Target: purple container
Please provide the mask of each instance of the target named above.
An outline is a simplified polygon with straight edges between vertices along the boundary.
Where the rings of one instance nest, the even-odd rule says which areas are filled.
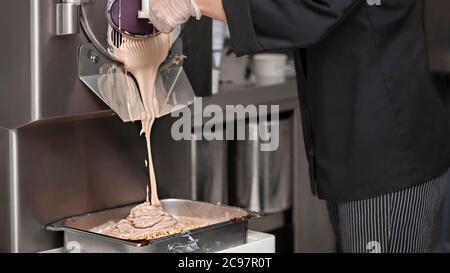
[[[138,18],[138,13],[141,9],[142,0],[114,0],[109,3],[107,13],[107,17],[110,24],[113,28],[122,33],[133,36],[142,37],[155,35],[159,33],[150,22],[146,19],[142,19]]]

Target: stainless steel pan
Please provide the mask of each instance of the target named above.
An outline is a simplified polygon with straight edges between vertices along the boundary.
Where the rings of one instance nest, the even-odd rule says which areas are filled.
[[[169,236],[149,241],[127,241],[91,232],[92,229],[110,221],[116,221],[126,218],[131,210],[135,205],[130,205],[113,209],[67,218],[46,227],[49,231],[64,232],[64,248],[66,252],[97,253],[193,253],[215,252],[241,245],[246,243],[249,219],[258,215],[239,208],[185,200],[171,199],[161,201],[166,212],[174,216],[196,217],[219,220],[218,224],[192,230],[188,232]]]

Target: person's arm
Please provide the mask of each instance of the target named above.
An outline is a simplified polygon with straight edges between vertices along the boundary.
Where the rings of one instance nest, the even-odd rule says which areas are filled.
[[[196,2],[203,15],[211,18],[217,20],[224,22],[227,22],[222,0],[196,0]]]
[[[241,55],[276,49],[303,48],[313,45],[319,42],[329,35],[346,17],[352,10],[365,1],[359,0],[196,0],[201,2],[212,1],[210,2],[222,1],[231,34],[232,41],[235,53],[239,56]]]
[[[361,0],[150,0],[151,13],[150,20],[160,31],[169,32],[178,25],[184,23],[192,16],[200,19],[201,15],[228,22],[234,50],[237,56],[269,50],[307,47],[317,43],[329,35],[346,17],[352,10],[365,1]]]

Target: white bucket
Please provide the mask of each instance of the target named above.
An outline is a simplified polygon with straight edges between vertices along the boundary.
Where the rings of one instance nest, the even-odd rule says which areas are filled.
[[[259,86],[264,86],[268,85],[281,84],[286,81],[286,77],[287,55],[281,54],[258,54],[254,56],[253,63],[253,71],[255,78],[255,84]]]

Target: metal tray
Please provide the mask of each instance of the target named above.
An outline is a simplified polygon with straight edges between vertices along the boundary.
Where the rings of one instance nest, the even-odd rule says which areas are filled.
[[[215,252],[238,246],[246,243],[249,219],[257,215],[242,209],[200,202],[176,199],[161,200],[165,211],[173,216],[204,217],[210,219],[221,219],[220,223],[186,232],[148,241],[127,241],[91,232],[92,229],[110,221],[116,221],[126,218],[131,210],[136,204],[68,218],[47,226],[48,230],[59,232],[64,231],[64,252],[93,253],[198,253]]]

